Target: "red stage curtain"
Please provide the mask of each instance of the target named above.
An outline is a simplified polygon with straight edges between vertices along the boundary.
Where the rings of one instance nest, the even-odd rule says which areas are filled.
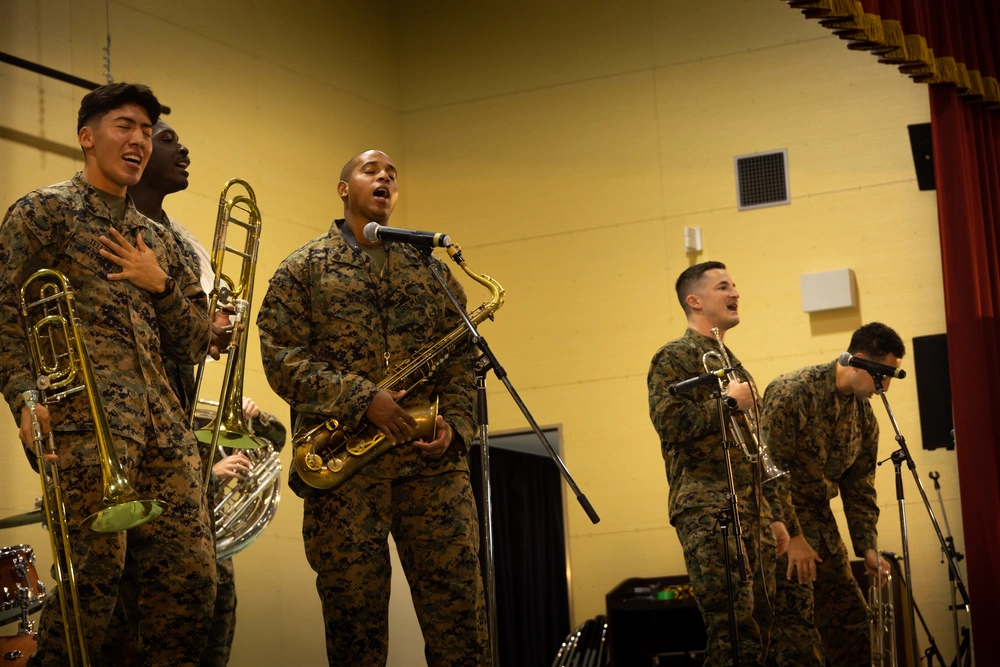
[[[894,65],[918,82],[930,84],[929,89],[945,295],[949,357],[965,544],[976,664],[1000,664],[1000,635],[995,624],[1000,615],[1000,577],[992,560],[1000,557],[1000,328],[1000,240],[1000,87],[997,77],[1000,54],[1000,3],[995,0],[785,0],[848,42],[848,48],[871,51],[881,62]]]

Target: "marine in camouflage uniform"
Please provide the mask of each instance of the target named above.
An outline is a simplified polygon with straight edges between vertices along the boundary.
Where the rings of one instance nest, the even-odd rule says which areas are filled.
[[[480,574],[478,525],[465,454],[474,432],[474,385],[472,347],[468,341],[460,344],[428,379],[400,400],[403,406],[426,404],[440,397],[439,438],[429,443],[402,443],[368,464],[336,490],[305,494],[303,533],[307,558],[317,577],[317,587],[323,605],[329,664],[363,667],[386,664],[390,567],[387,538],[391,531],[410,587],[425,642],[425,654],[429,667],[489,665],[483,587]],[[336,220],[327,233],[292,253],[275,272],[258,316],[263,361],[270,385],[311,425],[333,416],[351,430],[366,417],[385,431],[393,426],[376,411],[387,392],[375,386],[392,368],[460,324],[459,316],[414,247],[398,243],[360,244],[355,236],[368,220],[387,221],[396,197],[395,169],[385,154],[374,150],[355,157],[345,166],[339,186],[347,219]],[[435,260],[465,308],[463,289],[443,264]],[[392,421],[406,415],[389,400]]]
[[[740,320],[725,309],[725,303],[735,304],[739,296],[721,263],[710,262],[692,267],[678,278],[678,293],[683,305],[688,294],[709,286],[695,313],[687,309],[689,326],[684,336],[663,346],[653,357],[647,378],[650,418],[659,436],[669,485],[669,520],[677,530],[691,584],[708,633],[705,666],[732,665],[725,555],[717,511],[730,508],[729,491],[717,402],[712,396],[713,387],[701,386],[686,394],[670,396],[669,386],[705,373],[701,358],[707,351],[720,352],[716,338],[697,332],[693,326],[720,326],[723,333]],[[771,526],[768,500],[754,490],[755,468],[738,448],[729,451],[743,535],[747,581],[741,585],[737,565],[736,538],[730,530],[729,547],[741,665],[762,665],[766,659],[774,588],[775,538]],[[708,300],[718,282],[728,292],[713,306]],[[726,347],[733,367],[742,366],[736,356]]]
[[[79,528],[82,519],[100,507],[103,487],[91,414],[84,394],[73,395],[52,408],[50,426],[55,435],[61,486],[65,495],[84,630],[90,655],[97,657],[116,599],[126,548],[133,552],[140,567],[141,650],[148,665],[195,665],[205,641],[215,590],[215,568],[207,510],[201,487],[197,444],[164,373],[163,359],[168,356],[191,363],[203,353],[210,335],[204,293],[163,228],[139,214],[128,198],[115,200],[113,193],[100,193],[81,172],[70,181],[31,192],[9,208],[0,231],[0,385],[17,421],[22,417],[22,392],[34,387],[34,377],[16,302],[22,282],[38,268],[53,268],[65,274],[74,288],[76,312],[86,338],[98,392],[106,409],[108,425],[128,479],[140,497],[160,500],[166,509],[159,518],[126,532],[100,534]],[[163,271],[174,277],[162,294],[155,294],[126,280],[109,280],[107,275],[121,270],[101,254],[101,236],[111,236],[112,228],[131,241],[139,234]],[[31,665],[63,665],[67,663],[59,609],[53,592],[41,616],[37,653]],[[145,118],[145,110],[134,104],[114,111],[137,109]],[[85,172],[93,165],[94,155],[88,152]],[[104,116],[94,134],[104,131]]]
[[[780,667],[810,666],[854,667],[872,662],[866,600],[851,570],[849,556],[828,501],[841,494],[855,555],[866,559],[870,572],[876,567],[878,508],[874,483],[878,447],[879,427],[868,398],[875,387],[867,372],[830,363],[794,370],[775,379],[766,389],[762,414],[762,429],[776,465],[789,472],[775,482],[779,500],[774,508],[775,520],[784,523],[792,540],[788,553],[779,559],[775,632],[773,638],[775,656]],[[861,354],[896,367],[905,350],[897,334],[883,325],[875,323],[863,326],[852,342],[852,355],[859,352],[858,346],[870,348]],[[810,561],[823,560],[814,565],[816,579],[794,566],[796,545],[803,539],[808,543]],[[876,339],[875,352],[863,341]]]

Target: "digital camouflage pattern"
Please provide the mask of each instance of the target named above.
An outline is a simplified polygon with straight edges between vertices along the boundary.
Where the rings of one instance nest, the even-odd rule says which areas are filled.
[[[775,482],[780,501],[775,513],[786,525],[791,536],[802,534],[824,561],[817,564],[817,581],[810,586],[786,580],[787,558],[783,556],[779,563],[777,627],[783,630],[774,637],[778,656],[785,656],[780,665],[823,664],[823,654],[833,666],[867,664],[870,660],[870,643],[865,598],[850,569],[849,557],[828,501],[841,494],[855,554],[862,558],[866,549],[878,549],[876,524],[879,514],[874,484],[879,428],[869,400],[839,394],[835,384],[835,361],[794,371],[778,377],[766,388],[761,426],[776,464],[790,473]]]
[[[200,464],[194,444],[175,448],[158,447],[115,438],[120,450],[126,451],[123,468],[140,498],[156,498],[166,506],[161,517],[126,532],[103,534],[77,528],[71,531],[72,555],[82,611],[82,620],[92,664],[100,654],[117,598],[127,549],[135,563],[139,585],[137,597],[138,616],[136,632],[141,639],[135,650],[142,658],[137,664],[153,666],[197,665],[206,641],[215,593],[215,559],[204,496],[199,479]],[[75,526],[101,506],[103,483],[99,466],[78,466],[59,470],[69,525]],[[54,586],[44,606],[39,624],[38,651],[29,666],[64,667],[67,663],[58,595]],[[81,447],[93,442],[90,434],[61,433],[57,438],[62,447]],[[119,647],[110,647],[118,665]]]
[[[401,405],[429,403],[435,395],[440,397],[440,413],[456,432],[450,448],[437,460],[422,458],[414,446],[399,445],[373,461],[338,489],[305,498],[303,532],[308,560],[315,571],[327,628],[328,657],[331,665],[385,665],[389,570],[386,536],[392,531],[414,597],[431,667],[488,664],[483,593],[478,561],[477,519],[464,455],[474,431],[474,386],[472,345],[467,339]],[[273,277],[257,318],[265,370],[272,388],[311,424],[333,416],[349,429],[359,424],[385,373],[460,324],[460,318],[414,247],[386,242],[387,262],[378,272],[366,254],[346,241],[337,220],[327,235],[313,240],[287,257]],[[445,266],[434,259],[465,308],[464,292]]]
[[[676,517],[675,524],[684,552],[685,564],[708,634],[705,666],[731,665],[728,599],[725,559],[718,520],[712,513],[697,509],[684,511]],[[741,665],[763,665],[769,653],[769,635],[774,619],[776,541],[769,523],[743,520],[745,553],[744,558],[748,579],[745,585],[739,582],[735,536],[729,538],[729,550],[734,591],[734,603]]]
[[[86,342],[112,433],[135,441],[172,449],[195,440],[163,369],[164,357],[196,364],[207,348],[210,324],[207,314],[207,301],[196,277],[184,263],[170,237],[158,224],[141,215],[128,198],[125,219],[119,222],[94,188],[78,173],[73,180],[31,192],[13,205],[6,214],[0,233],[0,387],[19,425],[23,391],[36,387],[18,308],[21,283],[39,268],[59,269],[70,281],[75,292],[75,311],[82,323]],[[140,232],[162,267],[176,282],[178,289],[164,299],[154,302],[149,293],[125,281],[109,281],[106,274],[119,271],[116,265],[100,256],[100,238],[113,226],[132,242]],[[52,428],[55,433],[93,431],[93,422],[83,393],[64,399],[52,413]],[[96,447],[91,444],[73,452],[59,448],[61,466],[97,464]]]
[[[226,558],[217,561],[218,582],[213,619],[206,648],[200,663],[202,667],[225,667],[228,663],[235,634],[237,601],[234,566],[231,558]],[[269,441],[276,451],[281,451],[286,441],[287,434],[285,426],[272,416],[262,410],[257,417],[247,421],[254,434]],[[217,504],[225,494],[227,486],[219,484],[213,472],[214,489],[213,496]],[[236,450],[227,450],[231,453]]]
[[[718,342],[689,328],[682,337],[663,346],[653,357],[647,379],[651,420],[660,438],[669,487],[668,511],[671,523],[676,527],[693,589],[709,635],[705,665],[731,665],[728,622],[728,601],[722,541],[715,512],[729,507],[727,477],[717,405],[710,387],[700,387],[686,395],[670,396],[668,388],[673,384],[705,373],[701,358],[708,351],[719,351]],[[747,583],[737,588],[736,609],[741,659],[753,664],[762,663],[767,650],[771,600],[774,596],[774,564],[775,542],[770,526],[769,483],[762,486],[766,497],[758,497],[754,490],[755,465],[747,461],[741,450],[734,447],[730,454],[735,487],[749,565]],[[735,540],[731,538],[734,580],[737,580]],[[727,352],[734,367],[741,366],[736,356],[727,347]],[[757,558],[759,534],[761,559]]]
[[[453,470],[432,476],[416,476],[392,480],[368,476],[362,471],[332,493],[306,501],[303,529],[307,559],[317,575],[317,586],[323,605],[328,659],[330,666],[380,667],[386,664],[388,648],[388,606],[390,594],[390,559],[386,537],[391,532],[410,588],[425,643],[425,656],[428,667],[487,667],[490,663],[483,591],[480,574],[478,525],[468,471]]]
[[[78,173],[73,180],[31,192],[9,208],[0,232],[0,385],[19,425],[22,391],[34,387],[34,375],[19,314],[20,283],[41,267],[61,270],[74,287],[76,314],[82,326],[97,385],[119,456],[127,456],[126,474],[136,491],[167,502],[164,512],[157,520],[128,532],[103,537],[75,527],[70,533],[87,593],[80,596],[96,657],[115,601],[127,541],[146,579],[138,597],[144,611],[142,630],[149,664],[194,664],[204,642],[215,589],[215,573],[196,443],[162,366],[166,357],[191,364],[204,353],[210,336],[205,298],[196,276],[185,266],[170,236],[158,224],[142,216],[127,198],[124,218],[118,221],[95,189]],[[82,392],[50,407],[62,481],[75,525],[99,505],[101,484],[93,420]],[[109,281],[106,275],[119,269],[99,254],[100,238],[113,226],[132,242],[140,232],[162,268],[176,279],[177,290],[158,302],[128,281]],[[38,664],[60,664],[61,636],[55,635],[59,620],[46,610],[40,629]],[[178,649],[177,627],[187,628],[183,649]]]

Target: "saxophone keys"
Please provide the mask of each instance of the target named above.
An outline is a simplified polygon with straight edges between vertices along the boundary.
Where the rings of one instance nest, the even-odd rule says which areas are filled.
[[[328,462],[327,467],[331,472],[338,472],[343,469],[344,465],[344,461],[340,458],[334,457]]]
[[[304,461],[308,469],[315,472],[320,471],[323,467],[322,458],[315,454],[306,454],[304,457]]]

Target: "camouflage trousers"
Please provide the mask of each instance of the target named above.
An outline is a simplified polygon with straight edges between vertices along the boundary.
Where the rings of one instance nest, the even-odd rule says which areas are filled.
[[[138,587],[139,575],[138,568],[131,552],[127,552],[123,575],[119,583],[118,600],[104,638],[103,657],[104,663],[118,667],[138,667],[141,663],[137,646],[139,631]],[[236,593],[232,559],[216,560],[217,588],[213,615],[206,645],[199,664],[203,667],[226,667],[229,660],[235,630]]]
[[[209,634],[208,643],[201,659],[200,667],[224,667],[228,664],[235,632],[237,599],[234,575],[234,568],[231,558],[217,561],[218,582],[214,613]]]
[[[81,611],[83,630],[92,664],[101,664],[102,645],[118,596],[119,582],[123,572],[126,549],[135,557],[140,582],[136,603],[140,612],[138,627],[140,664],[151,666],[197,665],[205,643],[215,594],[215,562],[207,511],[199,477],[201,468],[196,447],[161,448],[116,440],[120,451],[127,451],[123,469],[140,498],[160,500],[165,509],[160,517],[134,529],[115,533],[96,533],[81,528],[81,521],[102,506],[103,484],[100,466],[77,466],[59,470],[60,484],[64,496]],[[53,590],[40,616],[37,653],[28,664],[35,666],[60,666],[68,664],[58,594]],[[93,439],[93,434],[61,434],[57,437],[60,451],[84,446]]]
[[[816,564],[817,580],[811,584],[802,585],[786,578],[788,562],[787,556],[781,556],[777,566],[778,577],[775,631],[772,638],[777,665],[781,667],[826,667],[854,667],[871,664],[871,651],[867,607],[864,596],[852,572],[846,548],[838,536],[839,548],[831,552],[825,540],[810,537],[821,534],[818,528],[803,523],[802,528],[807,540],[824,562]],[[830,530],[825,525],[822,530]]]
[[[357,474],[336,490],[305,500],[303,533],[307,558],[317,577],[317,587],[323,607],[328,657],[330,666],[381,667],[386,664],[388,648],[388,612],[391,567],[387,539],[391,531],[408,582],[425,643],[427,667],[486,667],[490,664],[482,579],[480,574],[478,520],[467,471],[452,471],[428,477],[381,479]]]
[[[718,521],[709,508],[685,510],[673,519],[684,553],[685,562],[693,591],[704,621],[708,637],[705,667],[719,667],[733,665],[729,626],[729,608],[724,548]],[[757,531],[758,518],[741,514],[746,568],[748,577],[746,583],[740,583],[735,537],[729,536],[729,547],[734,593],[734,609],[738,633],[740,665],[765,665],[773,613],[776,542],[768,520],[761,520]]]

